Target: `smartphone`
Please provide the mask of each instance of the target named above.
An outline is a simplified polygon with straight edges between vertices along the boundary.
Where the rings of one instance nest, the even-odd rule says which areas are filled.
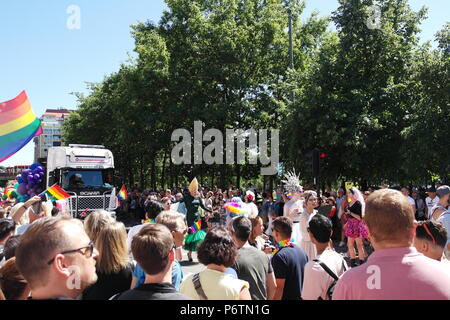
[[[40,208],[41,210],[41,201],[38,201],[36,202],[31,206],[33,210],[33,212],[37,215],[39,215],[41,211]]]

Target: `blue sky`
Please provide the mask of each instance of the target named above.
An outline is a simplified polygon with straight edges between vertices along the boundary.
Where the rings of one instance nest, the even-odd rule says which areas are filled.
[[[26,0],[0,1],[0,101],[5,101],[13,98],[25,89],[37,116],[41,116],[46,109],[62,107],[76,110],[76,99],[70,92],[86,92],[86,82],[100,82],[107,75],[118,70],[121,63],[127,63],[129,53],[133,54],[134,45],[129,26],[139,21],[151,20],[157,23],[166,6],[163,0],[42,0],[38,1]],[[450,0],[409,0],[413,9],[417,10],[424,5],[429,8],[428,18],[422,25],[421,41],[434,40],[434,34],[449,20]],[[321,15],[328,15],[337,8],[337,0],[307,0],[305,16],[318,9]],[[34,143],[30,142],[27,146],[10,158],[0,164],[6,166],[21,164],[31,164],[33,160]],[[66,24],[70,14],[65,12],[70,5],[77,5],[81,12],[81,29],[69,30]]]

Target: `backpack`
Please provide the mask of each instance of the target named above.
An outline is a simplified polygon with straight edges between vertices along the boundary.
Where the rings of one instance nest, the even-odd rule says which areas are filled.
[[[327,296],[329,300],[332,300],[332,298],[334,291],[336,285],[339,278],[333,271],[331,271],[326,264],[322,262],[317,259],[312,260],[315,262],[318,262],[323,269],[333,278],[333,282],[332,283],[329,287],[327,291]],[[342,265],[344,270],[344,274],[347,270],[347,269],[344,262],[344,259],[342,259]],[[318,299],[319,300],[323,300],[320,296]]]

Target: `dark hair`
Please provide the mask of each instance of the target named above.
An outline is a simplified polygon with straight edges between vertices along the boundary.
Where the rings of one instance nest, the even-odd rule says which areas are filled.
[[[420,239],[430,241],[428,242],[433,242],[433,238],[436,245],[442,248],[445,248],[447,241],[447,231],[444,226],[440,223],[429,220],[427,221],[420,221],[416,229],[416,237]]]
[[[4,246],[4,251],[3,251],[5,259],[6,260],[7,260],[15,256],[15,251],[18,246],[20,242],[21,235],[14,235],[7,240]]]
[[[292,221],[289,218],[283,216],[276,218],[273,222],[273,230],[280,232],[283,236],[287,237],[291,237],[292,233],[292,229],[293,225]]]
[[[252,231],[252,224],[251,220],[243,216],[240,216],[233,220],[233,229],[237,238],[242,241],[247,241]]]
[[[2,240],[6,238],[10,233],[15,231],[15,227],[16,227],[15,221],[11,219],[3,218],[4,219],[0,219],[0,240]]]
[[[160,202],[152,200],[148,202],[145,208],[145,212],[146,212],[149,219],[154,219],[164,210],[163,206]]]
[[[229,233],[222,227],[218,227],[209,231],[203,241],[200,245],[198,249],[197,254],[199,262],[205,265],[211,264],[222,265],[228,268],[234,264],[237,256],[237,250],[235,245]]]
[[[137,235],[133,238],[131,246],[132,253],[134,258],[148,275],[154,275],[164,271],[169,262],[169,255],[174,247],[173,237],[169,229],[165,225],[159,224],[150,224],[143,227]]]
[[[28,283],[20,273],[17,267],[15,257],[14,257],[5,262],[5,263],[0,270],[0,288],[1,288],[0,292],[2,292],[6,300],[17,300],[21,298],[24,293],[25,289]]]
[[[309,230],[317,241],[320,243],[326,243],[330,240],[332,232],[332,224],[330,220],[326,217],[322,215],[319,214],[312,217],[309,223]]]
[[[53,207],[51,211],[51,216],[57,216],[59,214],[59,210],[55,207]]]

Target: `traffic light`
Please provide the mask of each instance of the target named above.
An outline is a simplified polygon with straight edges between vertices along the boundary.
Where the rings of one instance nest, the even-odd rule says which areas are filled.
[[[323,157],[321,156],[326,157],[326,154],[322,153],[316,148],[315,149],[305,154],[307,167],[307,171],[311,172],[312,173],[314,177],[318,177],[320,173],[320,159]]]

